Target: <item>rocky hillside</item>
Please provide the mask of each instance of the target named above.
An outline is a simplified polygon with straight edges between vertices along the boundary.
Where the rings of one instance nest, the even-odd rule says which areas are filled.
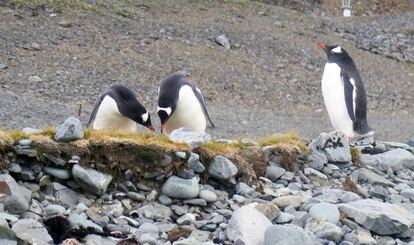
[[[26,128],[24,132],[14,131],[0,131],[0,244],[128,245],[137,244],[165,245],[214,244],[275,245],[354,244],[414,244],[414,141],[410,145],[394,142],[381,142],[350,148],[349,143],[340,132],[323,133],[306,145],[296,135],[281,135],[256,141],[245,139],[238,141],[210,141],[210,136],[181,129],[173,132],[170,138],[153,134],[133,135],[117,132],[84,131],[79,120],[72,117],[56,129],[40,130]]]
[[[81,104],[81,121],[85,122],[96,97],[112,83],[122,83],[136,91],[142,102],[156,118],[157,85],[161,79],[175,72],[186,74],[197,83],[203,92],[217,128],[208,131],[216,138],[258,137],[293,129],[298,130],[300,134],[309,139],[316,137],[320,132],[332,130],[321,96],[320,81],[326,56],[315,44],[321,42],[342,44],[352,55],[360,70],[366,85],[368,96],[370,126],[375,128],[379,139],[406,141],[413,137],[414,100],[412,51],[412,12],[389,17],[380,16],[349,19],[330,17],[321,17],[322,13],[300,12],[255,1],[151,1],[107,0],[87,1],[7,0],[0,3],[0,127],[11,129],[28,127],[46,127],[57,124],[71,114],[77,115]],[[215,41],[220,35],[228,40],[229,49]]]

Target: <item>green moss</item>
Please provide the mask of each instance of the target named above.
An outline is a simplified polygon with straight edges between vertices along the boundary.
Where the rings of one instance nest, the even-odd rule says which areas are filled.
[[[355,147],[351,147],[350,151],[351,155],[352,162],[353,162],[355,166],[362,167],[362,163],[360,159],[360,154],[361,156],[360,150]]]
[[[277,134],[267,137],[263,138],[258,141],[261,146],[265,146],[274,145],[284,144],[293,145],[297,147],[302,151],[305,152],[309,152],[309,150],[297,132],[293,131],[288,131],[287,133],[283,134]]]

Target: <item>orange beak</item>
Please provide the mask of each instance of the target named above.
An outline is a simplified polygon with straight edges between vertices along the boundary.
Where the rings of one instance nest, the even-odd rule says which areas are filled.
[[[325,44],[318,44],[318,46],[322,49],[326,49],[327,48]]]
[[[161,133],[163,133],[164,132],[166,128],[166,124],[164,123],[161,127]]]
[[[152,125],[147,127],[148,129],[149,130],[153,132],[155,132],[155,129]]]

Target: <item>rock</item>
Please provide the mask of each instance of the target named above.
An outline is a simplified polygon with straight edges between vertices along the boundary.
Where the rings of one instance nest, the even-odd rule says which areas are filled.
[[[306,195],[307,196],[297,195],[298,196],[291,195],[287,195],[289,196],[284,196],[278,197],[274,199],[271,201],[272,203],[277,205],[280,208],[284,208],[288,206],[292,206],[296,208],[297,208],[304,202],[310,198],[310,197]]]
[[[238,170],[236,166],[228,159],[222,156],[215,156],[213,160],[210,165],[209,170],[210,175],[218,179],[226,180],[232,177],[237,174]]]
[[[345,192],[339,199],[339,200],[341,203],[345,203],[361,200],[361,198],[358,194],[351,192]]]
[[[194,198],[198,196],[199,192],[198,178],[196,177],[195,177],[191,179],[186,179],[180,178],[176,176],[172,176],[168,178],[168,179],[164,184],[161,189],[162,193],[167,196],[172,198],[176,198],[187,199]]]
[[[311,161],[310,163],[310,167],[315,169],[319,171],[321,171],[326,164],[328,163],[328,159],[327,159],[326,155],[318,151],[312,151],[312,152],[309,157],[310,157]]]
[[[167,196],[162,194],[162,195],[159,196],[158,199],[161,204],[166,205],[167,205],[167,206],[172,204],[172,202],[171,198],[170,198]]]
[[[349,142],[341,131],[335,131],[328,134],[324,133],[320,134],[317,138],[310,143],[308,147],[313,151],[311,152],[318,151],[324,154],[329,162],[350,162],[352,159],[350,150]]]
[[[39,76],[33,75],[35,76],[30,76],[28,80],[30,81],[28,82],[35,83],[42,82],[43,81]]]
[[[103,237],[94,234],[90,234],[83,238],[83,244],[86,245],[116,245],[117,243],[113,240],[109,238]]]
[[[281,214],[273,221],[276,222],[278,224],[283,224],[291,222],[294,217],[294,215],[284,212],[279,213]]]
[[[188,167],[194,171],[194,172],[198,173],[202,173],[205,169],[204,165],[199,161],[199,155],[195,153],[191,153],[191,155],[188,161]]]
[[[236,193],[244,196],[252,194],[252,193],[256,191],[253,188],[242,182],[239,182],[236,186]]]
[[[44,218],[45,218],[57,215],[64,215],[66,211],[67,210],[63,207],[59,205],[48,205],[47,207],[43,209],[43,214]]]
[[[344,213],[349,217],[355,220],[359,224],[372,231],[380,235],[390,235],[402,233],[414,224],[414,213],[410,212],[400,205],[385,203],[371,199],[364,199],[357,201],[344,204],[340,204],[338,207],[340,211]]]
[[[305,228],[305,230],[312,232],[316,237],[333,241],[337,243],[340,242],[344,234],[341,228],[330,222],[325,221],[317,219],[318,218],[309,218],[307,222]]]
[[[337,224],[339,220],[340,216],[340,214],[338,209],[335,204],[325,203],[317,203],[312,206],[309,211],[310,216],[316,218],[320,220],[324,220],[333,224]]]
[[[3,244],[2,242],[6,240],[9,241],[10,244],[12,241],[17,242],[16,240],[17,240],[15,233],[10,229],[9,224],[6,219],[4,219],[0,218],[0,244]],[[5,242],[4,242],[4,244],[8,244]]]
[[[7,64],[4,63],[0,63],[0,69],[6,69],[8,67]]]
[[[317,177],[321,179],[328,179],[326,175],[312,168],[305,168],[304,170],[304,174],[307,176],[313,176]]]
[[[414,169],[414,155],[406,149],[395,149],[379,154],[372,155],[366,154],[361,154],[360,160],[364,165],[372,167],[385,172],[390,166],[393,171],[397,171],[405,168]]]
[[[182,151],[179,151],[174,154],[179,158],[184,159],[186,159],[187,155],[186,152]]]
[[[65,20],[61,20],[63,21],[59,21],[58,24],[59,26],[67,28],[72,26],[72,23],[69,22]]]
[[[275,205],[270,203],[259,203],[254,206],[254,207],[263,214],[271,221],[272,221],[279,216],[281,212],[279,208]]]
[[[193,223],[196,219],[195,215],[191,213],[188,213],[178,218],[176,222],[180,225],[189,225]]]
[[[15,163],[11,163],[8,167],[7,169],[11,172],[14,173],[21,173],[22,169],[20,165]]]
[[[140,234],[138,241],[141,244],[145,244],[156,245],[157,243],[158,234],[150,233],[145,233],[141,235]]]
[[[237,195],[233,195],[232,199],[238,203],[241,204],[245,202],[245,198],[243,196]]]
[[[142,217],[144,217],[148,219],[157,220],[164,220],[169,219],[172,214],[172,212],[170,208],[166,206],[156,203],[152,203],[147,205],[146,205],[136,210],[131,211],[129,215],[137,214]]]
[[[103,194],[106,192],[107,188],[112,180],[112,176],[110,175],[99,172],[93,169],[81,167],[78,163],[72,167],[72,174],[74,178],[81,188],[86,192],[88,192],[98,196]]]
[[[186,143],[190,145],[192,149],[196,148],[202,145],[211,141],[211,136],[208,134],[204,132],[199,132],[186,128],[180,128],[172,131],[169,137],[172,141],[177,142],[182,142]]]
[[[207,206],[207,202],[203,199],[198,198],[196,199],[187,199],[182,202],[185,204],[193,205],[197,206],[201,206],[203,207]]]
[[[42,49],[41,45],[35,42],[34,41],[31,45],[32,49],[35,50],[40,51]]]
[[[44,170],[45,172],[54,177],[59,179],[66,180],[70,178],[70,174],[69,173],[66,169],[62,169],[50,167],[45,167]]]
[[[32,128],[28,127],[24,127],[22,130],[23,133],[28,134],[40,133],[43,131],[40,129]]]
[[[407,190],[402,190],[400,194],[402,194],[400,195],[412,201],[414,201],[414,189],[405,189]]]
[[[170,155],[164,154],[164,156],[162,160],[161,160],[159,164],[160,164],[160,166],[164,167],[169,166],[172,162],[172,157]]]
[[[59,183],[55,182],[53,182],[52,185],[55,195],[56,201],[57,201],[61,204],[65,205],[68,207],[76,206],[78,204],[79,200],[79,195],[75,192],[63,185]]]
[[[103,232],[103,231],[102,227],[101,227],[90,220],[87,219],[87,215],[85,213],[79,214],[75,213],[71,213],[68,218],[68,220],[72,226],[78,227],[89,228],[94,230],[95,231],[99,232]]]
[[[19,219],[12,227],[12,229],[15,233],[18,238],[30,244],[42,245],[53,244],[53,240],[51,236],[47,232],[46,228],[43,227],[42,224],[37,221],[30,219]]]
[[[371,185],[379,185],[385,187],[394,186],[394,184],[389,180],[384,177],[369,170],[365,168],[361,168],[357,170],[352,174],[352,175],[357,182],[361,183],[366,182]]]
[[[67,118],[63,123],[59,125],[54,136],[54,139],[59,142],[67,142],[76,140],[84,138],[84,134],[81,122],[76,117],[70,116],[72,117]]]
[[[228,39],[225,34],[221,34],[223,35],[220,35],[215,38],[215,42],[220,45],[222,46],[226,49],[230,49],[231,48],[230,43]]]
[[[247,245],[259,245],[263,244],[264,234],[267,228],[272,225],[270,221],[260,212],[256,209],[250,206],[244,206],[234,211],[230,219],[226,229],[226,234],[230,241],[235,241],[239,240],[243,241]]]
[[[284,168],[273,166],[269,166],[267,167],[266,168],[266,177],[269,179],[274,182],[280,178],[286,171]]]
[[[409,145],[409,146],[414,147],[414,139],[410,140],[406,143]]]
[[[25,212],[29,207],[32,192],[26,188],[17,184],[15,180],[11,176],[3,173],[0,177],[0,203],[4,204],[4,209],[9,212],[13,214],[21,214]]]
[[[217,201],[217,196],[214,192],[207,190],[201,190],[199,193],[199,197],[203,199],[208,202],[213,202]]]
[[[135,192],[129,192],[125,195],[130,199],[136,201],[141,202],[145,200],[146,200],[145,196]]]
[[[266,230],[265,234],[264,245],[291,245],[295,244],[306,245],[312,245],[317,244],[313,237],[310,233],[306,231],[302,228],[291,224],[284,225],[275,225],[271,226]]]
[[[159,232],[159,228],[155,225],[151,223],[146,223],[142,224],[138,229],[138,232],[143,233],[153,233],[158,234]]]

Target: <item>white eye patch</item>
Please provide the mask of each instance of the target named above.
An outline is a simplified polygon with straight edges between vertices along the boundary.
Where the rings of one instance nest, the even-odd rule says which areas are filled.
[[[342,53],[342,48],[339,46],[331,50],[332,53]]]
[[[149,115],[148,110],[147,112],[141,115],[143,122],[147,122],[147,121],[149,117]]]
[[[158,105],[157,110],[157,112],[161,111],[165,111],[166,112],[168,116],[170,115],[172,111],[171,107],[166,107],[168,108],[159,107]]]

